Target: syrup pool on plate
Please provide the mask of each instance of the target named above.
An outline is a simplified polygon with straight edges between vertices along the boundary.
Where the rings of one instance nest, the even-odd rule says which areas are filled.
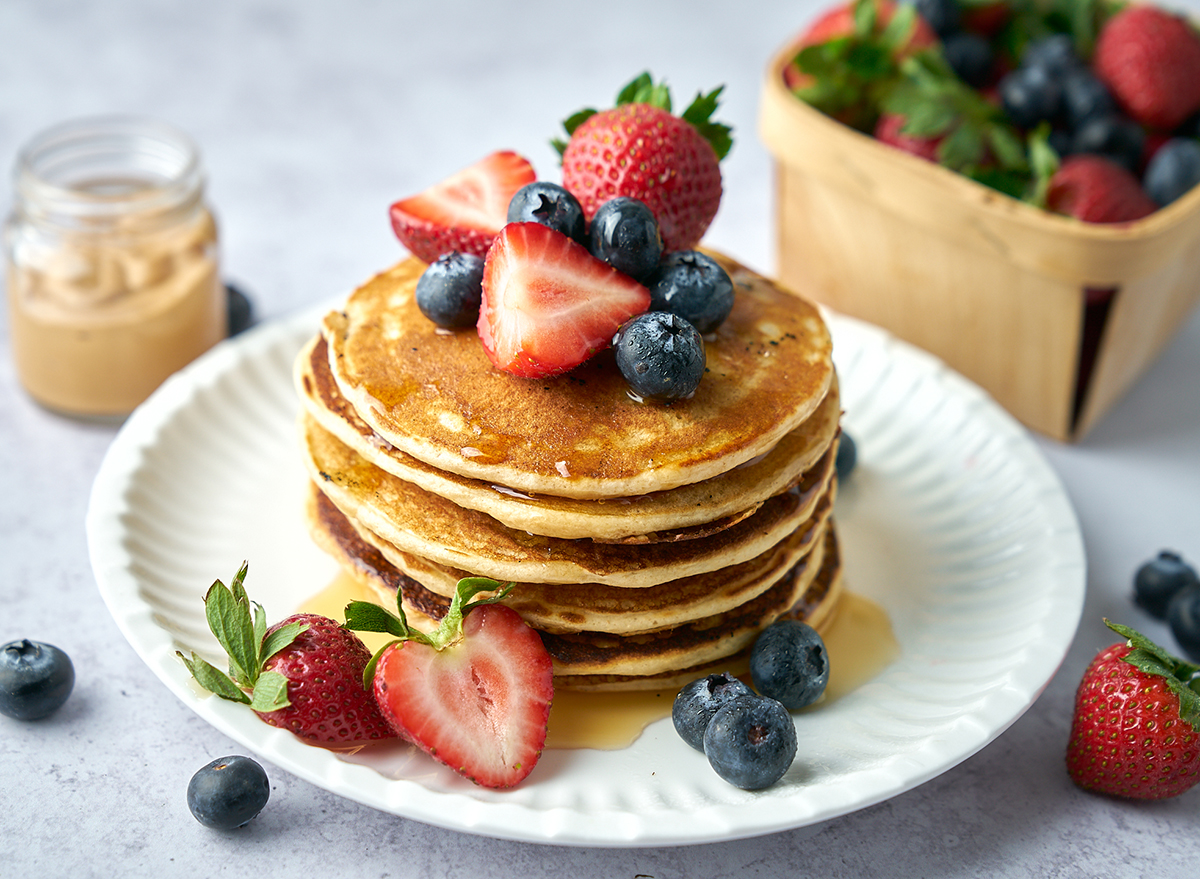
[[[588,693],[559,690],[554,695],[546,742],[546,748],[589,748],[601,750],[617,750],[630,746],[649,724],[670,716],[675,690],[622,693]],[[821,632],[830,656],[830,677],[824,697],[818,704],[806,710],[815,710],[851,692],[877,675],[898,655],[899,649],[887,613],[869,598],[845,592],[832,622]],[[299,610],[343,621],[345,605],[354,600],[375,601],[372,591],[342,572],[329,586],[306,601]],[[363,632],[358,634],[372,653],[392,639],[384,634]]]

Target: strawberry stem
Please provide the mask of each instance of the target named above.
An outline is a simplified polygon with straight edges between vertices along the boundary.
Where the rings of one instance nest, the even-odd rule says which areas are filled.
[[[1105,618],[1104,623],[1115,632],[1125,638],[1133,649],[1123,659],[1144,673],[1162,677],[1171,691],[1179,697],[1181,719],[1200,732],[1200,694],[1192,688],[1200,684],[1200,666],[1189,663],[1174,656],[1142,634],[1126,626],[1114,623]]]
[[[371,602],[352,601],[345,608],[346,629],[394,635],[394,639],[385,644],[374,654],[364,670],[363,678],[365,687],[370,688],[377,663],[383,652],[395,644],[407,641],[415,641],[439,651],[456,643],[462,638],[462,621],[467,612],[480,605],[497,603],[507,597],[514,585],[483,577],[466,577],[458,582],[448,610],[436,629],[427,634],[409,626],[403,607],[402,593],[397,592],[397,614]],[[481,592],[496,593],[488,598],[473,600]]]

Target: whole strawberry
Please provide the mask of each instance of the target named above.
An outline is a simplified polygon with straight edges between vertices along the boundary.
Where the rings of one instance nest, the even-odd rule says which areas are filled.
[[[1069,775],[1079,787],[1116,796],[1143,799],[1160,799],[1180,795],[1200,781],[1200,696],[1187,685],[1200,668],[1177,659],[1134,630],[1105,622],[1128,642],[1113,645],[1100,652],[1086,670],[1077,691],[1073,721],[1066,759]]]
[[[1046,197],[1047,209],[1093,223],[1128,222],[1139,219],[1157,210],[1157,206],[1146,193],[1135,176],[1123,167],[1108,159],[1095,154],[1079,154],[1066,157],[1050,179]]]
[[[372,694],[362,684],[362,675],[371,657],[363,642],[353,633],[327,617],[311,614],[296,614],[267,629],[262,608],[250,601],[243,586],[248,566],[243,564],[228,587],[218,579],[205,595],[205,611],[211,630],[229,657],[229,674],[223,673],[193,652],[190,658],[177,654],[202,686],[222,698],[246,704],[268,724],[291,731],[298,736],[325,747],[347,748],[396,737],[382,716]]]
[[[616,108],[604,111],[584,110],[572,116],[563,124],[570,137],[568,142],[554,141],[562,154],[563,184],[580,202],[589,221],[601,204],[621,195],[642,201],[655,213],[667,251],[694,249],[716,215],[723,192],[719,163],[731,147],[730,128],[709,119],[717,106],[722,87],[698,96],[680,117],[672,114],[669,89],[663,84],[654,84],[649,74],[644,73],[619,92]]]
[[[552,661],[537,632],[526,624],[513,609],[498,603],[511,588],[485,578],[466,578],[460,581],[447,613],[436,630],[427,634],[408,627],[400,601],[397,616],[369,602],[352,602],[346,610],[348,624],[361,631],[386,632],[399,638],[379,651],[363,675],[372,684],[381,709],[397,732],[440,762],[481,786],[498,789],[511,787],[526,778],[537,763],[544,746],[553,691]],[[471,600],[482,592],[496,592],[491,598]]]
[[[1124,110],[1137,121],[1152,128],[1172,130],[1200,107],[1200,37],[1185,19],[1151,5],[1131,5],[1119,12],[1106,22],[1098,37],[1093,57],[1093,68]]]

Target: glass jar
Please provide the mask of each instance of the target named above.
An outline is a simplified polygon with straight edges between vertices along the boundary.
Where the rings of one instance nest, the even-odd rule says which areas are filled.
[[[227,335],[227,307],[219,272],[217,228],[204,199],[205,178],[198,151],[186,135],[156,120],[134,117],[99,117],[69,122],[39,134],[17,155],[13,209],[4,230],[12,349],[19,378],[30,395],[45,407],[69,415],[101,418],[124,417],[164,380]]]

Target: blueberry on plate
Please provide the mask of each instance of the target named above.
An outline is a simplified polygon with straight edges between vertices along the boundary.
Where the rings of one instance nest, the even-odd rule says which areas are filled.
[[[7,644],[0,648],[0,713],[19,720],[37,720],[52,714],[64,704],[73,689],[75,675],[72,663],[66,653],[53,645],[22,639]]]
[[[226,756],[213,761],[196,772],[190,781],[187,790],[187,803],[194,817],[204,826],[220,830],[228,830],[243,826],[258,815],[269,799],[270,791],[269,779],[260,764],[249,758],[242,756]]]
[[[1177,137],[1169,140],[1156,151],[1147,165],[1144,177],[1144,186],[1148,195],[1161,207],[1169,204],[1183,195],[1200,183],[1200,141]]]
[[[617,197],[602,204],[593,216],[589,231],[589,250],[594,256],[642,283],[646,283],[657,268],[663,253],[663,243],[659,227],[651,209],[641,201],[627,197]]]
[[[453,251],[441,256],[427,267],[418,280],[415,291],[416,303],[423,314],[436,325],[446,328],[460,328],[472,326],[477,322],[482,298],[482,282],[485,259],[475,255]]]
[[[697,251],[678,251],[667,254],[648,283],[651,296],[650,310],[669,312],[687,320],[702,334],[712,332],[728,317],[734,302],[734,287],[728,274],[712,257]]]
[[[1167,612],[1167,621],[1175,639],[1188,658],[1194,662],[1200,662],[1200,582],[1194,582],[1175,593],[1169,602]]]
[[[1183,588],[1200,582],[1200,577],[1192,566],[1185,562],[1179,554],[1170,550],[1161,550],[1157,556],[1139,567],[1134,576],[1134,602],[1156,618],[1164,620],[1170,599]]]
[[[716,711],[738,696],[754,696],[753,690],[741,680],[728,672],[711,674],[685,685],[677,694],[672,705],[672,721],[675,729],[682,739],[696,750],[703,751],[703,738],[708,725]]]
[[[839,443],[835,460],[835,468],[839,481],[845,481],[851,474],[857,465],[857,450],[856,443],[850,434],[843,429],[839,436]]]
[[[718,709],[707,726],[703,740],[704,752],[711,766],[721,778],[737,787],[748,790],[759,790],[770,786],[780,779],[792,764],[797,751],[797,736],[791,715],[778,701],[762,696],[740,696]]]
[[[536,222],[553,229],[587,246],[586,223],[582,207],[576,197],[563,186],[547,181],[536,181],[520,188],[509,202],[506,222]]]
[[[830,670],[828,652],[821,636],[809,625],[798,620],[785,619],[775,622],[758,634],[751,651],[749,663],[752,681],[756,690],[762,695],[774,699],[790,710],[800,709],[812,704],[822,696],[827,686]]]
[[[617,366],[633,391],[640,396],[667,402],[687,398],[695,392],[704,373],[706,361],[703,338],[692,324],[676,315],[664,312],[646,312],[631,319],[621,326],[613,340]]]

